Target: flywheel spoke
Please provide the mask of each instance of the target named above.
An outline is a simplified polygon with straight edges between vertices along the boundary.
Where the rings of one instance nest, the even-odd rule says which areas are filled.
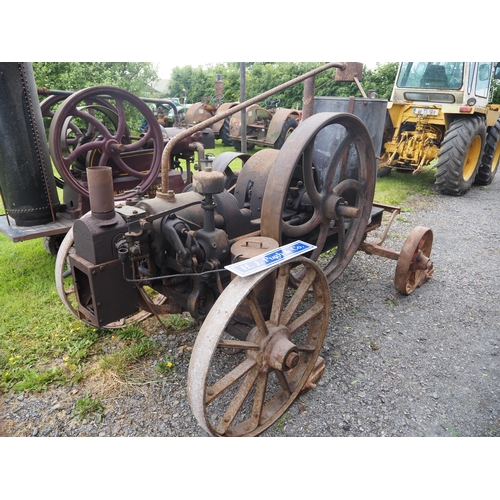
[[[347,150],[354,140],[356,136],[353,130],[347,130],[345,137],[341,141],[336,150],[328,167],[327,172],[323,186],[322,192],[326,193],[330,192],[333,186],[334,178],[336,174],[336,168],[339,163],[347,152]],[[341,169],[341,174],[339,177],[339,182],[344,181],[345,177],[345,171]]]
[[[262,213],[267,215],[261,222],[261,236],[274,238],[281,244],[289,243],[297,238],[317,246],[310,256],[311,260],[328,263],[328,267],[324,267],[329,283],[333,282],[347,266],[362,242],[371,212],[376,178],[376,158],[371,135],[365,124],[353,114],[345,113],[319,112],[303,121],[281,148],[268,177],[262,204]],[[304,275],[298,268],[290,277],[296,287]],[[332,259],[321,255],[336,248],[336,257]]]

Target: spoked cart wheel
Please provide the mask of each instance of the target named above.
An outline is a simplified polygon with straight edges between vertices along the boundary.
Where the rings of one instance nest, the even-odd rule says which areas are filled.
[[[74,243],[73,228],[71,228],[64,238],[57,254],[55,268],[55,279],[57,292],[61,300],[66,307],[74,316],[90,326],[94,326],[84,318],[79,315],[78,310],[78,303],[75,289],[75,285],[69,263],[69,256],[74,250]],[[115,329],[122,328],[130,324],[141,322],[153,314],[145,310],[140,310],[135,314],[115,322],[110,323],[99,328],[106,329]],[[150,298],[154,305],[161,305],[166,301],[166,297],[160,294],[156,294]],[[146,299],[147,295],[144,292],[142,297]]]
[[[83,88],[65,99],[53,115],[49,135],[49,144],[51,156],[60,175],[76,192],[88,197],[88,190],[85,178],[85,168],[91,166],[112,166],[113,172],[115,193],[125,190],[140,188],[144,193],[154,184],[160,172],[163,141],[161,129],[147,104],[130,92],[114,87],[102,87]],[[131,137],[128,121],[137,120],[140,115],[147,120],[149,125],[145,133],[135,137]],[[115,195],[115,200],[123,200],[131,196],[128,192]]]
[[[281,245],[298,238],[318,246],[308,258],[319,263],[327,278],[328,283],[332,283],[348,265],[363,239],[372,208],[376,177],[376,161],[373,144],[369,131],[360,118],[348,113],[323,112],[311,116],[299,125],[284,144],[277,157],[268,179],[262,203],[261,236],[275,238]],[[292,281],[298,284],[303,278],[305,269],[298,269],[292,273]]]
[[[191,408],[198,422],[209,434],[217,436],[255,436],[267,429],[282,415],[304,389],[312,387],[322,373],[320,353],[328,324],[330,296],[326,278],[317,264],[304,257],[297,257],[280,266],[245,278],[237,277],[227,287],[209,312],[199,333],[192,352],[188,375],[188,395]],[[299,263],[306,270],[301,284],[296,291],[289,285],[290,270]],[[270,308],[259,302],[259,289],[274,287]]]
[[[409,295],[418,287],[424,284],[433,275],[433,265],[430,257],[433,241],[433,234],[431,229],[420,226],[416,226],[405,241],[399,256],[396,267],[394,284],[397,291],[402,294]]]

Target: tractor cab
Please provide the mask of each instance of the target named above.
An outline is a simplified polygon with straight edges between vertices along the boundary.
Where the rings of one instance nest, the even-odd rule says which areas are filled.
[[[417,102],[422,103],[431,103],[441,105],[461,105],[476,106],[484,108],[488,103],[493,67],[493,62],[401,62],[390,102],[401,103]],[[496,65],[494,77],[500,78],[500,67]]]

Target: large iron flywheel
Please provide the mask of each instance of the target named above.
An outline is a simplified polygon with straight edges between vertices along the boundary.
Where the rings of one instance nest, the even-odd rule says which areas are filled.
[[[123,200],[130,196],[130,191],[140,187],[143,192],[147,191],[155,182],[159,176],[164,142],[161,130],[152,112],[146,103],[128,91],[114,87],[99,86],[81,90],[66,98],[52,116],[49,135],[49,143],[50,153],[57,170],[63,179],[77,192],[88,197],[85,169],[91,166],[109,166],[113,168],[114,191],[116,200]],[[134,123],[139,123],[141,116],[147,120],[148,126],[146,132],[133,135]]]
[[[261,228],[262,236],[273,238],[283,245],[298,238],[318,246],[309,257],[318,263],[323,270],[329,283],[333,282],[347,266],[362,241],[371,214],[376,178],[376,161],[373,143],[369,131],[361,119],[350,113],[323,112],[313,115],[301,123],[284,144],[275,161],[267,182],[262,203]],[[302,280],[304,270],[297,269],[292,278],[297,283]]]

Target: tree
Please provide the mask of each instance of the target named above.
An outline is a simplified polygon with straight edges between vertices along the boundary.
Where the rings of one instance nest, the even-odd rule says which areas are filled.
[[[215,65],[195,68],[188,66],[174,68],[167,92],[171,96],[181,95],[182,89],[186,89],[188,103],[199,102],[202,97],[212,97],[215,93],[214,86],[217,75],[221,75],[224,82],[224,102],[239,102],[240,90],[239,63],[232,63],[219,63]],[[248,62],[246,66],[246,94],[248,99],[280,85],[324,64],[320,62]],[[374,89],[380,98],[388,98],[391,94],[397,71],[397,63],[378,64],[374,71],[364,66],[362,83],[364,90]],[[344,97],[360,97],[361,93],[355,83],[335,81],[335,70],[331,69],[316,75],[315,83],[316,95]],[[279,106],[289,108],[302,108],[303,90],[303,84],[297,84],[273,96],[280,100]]]
[[[363,75],[363,86],[366,91],[373,89],[377,92],[379,98],[389,99],[391,95],[397,74],[398,64],[396,61],[382,64],[378,63],[375,70],[369,70],[365,68]]]
[[[33,62],[33,69],[36,83],[38,87],[46,87],[52,90],[66,90],[75,91],[94,86],[115,86],[129,91],[139,96],[151,95],[151,85],[158,80],[157,69],[149,62]]]

